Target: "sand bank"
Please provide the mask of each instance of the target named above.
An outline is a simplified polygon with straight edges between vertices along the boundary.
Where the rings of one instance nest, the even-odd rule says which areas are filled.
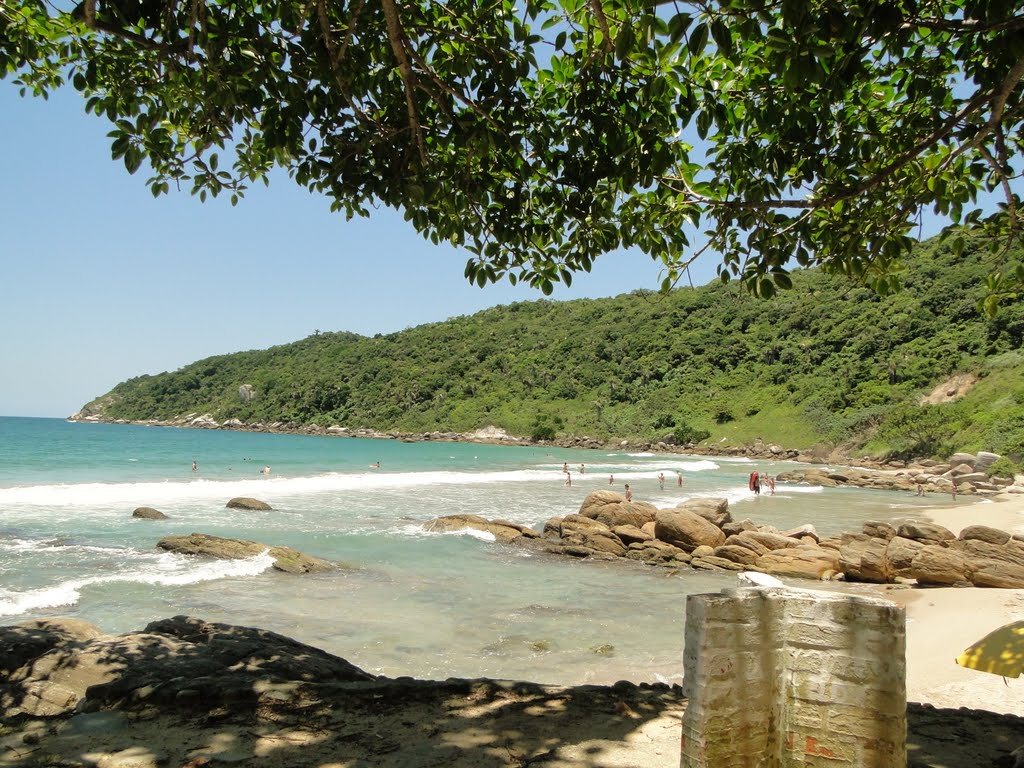
[[[888,590],[886,596],[905,606],[907,611],[907,650],[908,700],[929,703],[939,707],[965,707],[1024,716],[1024,678],[1008,679],[960,667],[953,661],[966,647],[1001,625],[1024,617],[1024,590],[965,588],[931,588],[907,590]],[[965,526],[980,524],[1016,533],[1024,533],[1024,497],[1007,495],[992,502],[983,502],[961,507],[922,510],[922,516],[958,534]]]

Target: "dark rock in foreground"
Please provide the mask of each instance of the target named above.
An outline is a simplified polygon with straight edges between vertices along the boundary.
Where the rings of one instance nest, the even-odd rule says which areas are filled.
[[[26,715],[50,717],[132,700],[172,706],[194,700],[205,703],[254,700],[260,696],[250,677],[266,681],[345,682],[370,681],[376,678],[338,657],[273,632],[208,622],[183,615],[150,623],[143,631],[114,637],[103,635],[96,627],[74,619],[37,620],[0,628],[0,656],[5,674],[0,680],[0,720]]]
[[[337,563],[305,554],[289,547],[271,546],[253,541],[226,538],[205,534],[193,533],[187,536],[169,536],[162,539],[157,543],[157,547],[166,551],[190,555],[200,555],[224,559],[244,559],[254,557],[266,552],[274,559],[273,567],[277,570],[293,574],[323,572],[336,570],[342,566]]]

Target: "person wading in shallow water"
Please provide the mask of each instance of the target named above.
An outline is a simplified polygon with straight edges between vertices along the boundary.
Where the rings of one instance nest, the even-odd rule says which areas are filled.
[[[625,484],[625,498],[627,502],[632,501],[633,496],[629,484]]]

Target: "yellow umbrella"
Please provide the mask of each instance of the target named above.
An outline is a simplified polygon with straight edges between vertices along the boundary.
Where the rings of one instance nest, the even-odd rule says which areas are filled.
[[[974,643],[956,658],[957,664],[964,667],[1008,677],[1018,678],[1024,671],[1024,621],[1016,621],[1001,627]]]

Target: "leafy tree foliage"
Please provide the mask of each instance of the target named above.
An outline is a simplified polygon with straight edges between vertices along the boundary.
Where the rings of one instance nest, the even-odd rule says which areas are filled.
[[[760,297],[791,286],[790,268],[819,264],[831,271],[855,276],[884,295],[896,288],[914,227],[925,210],[997,234],[986,293],[989,309],[1024,286],[1024,269],[1006,255],[1008,244],[1021,238],[1020,201],[1015,190],[1023,138],[1024,15],[1008,0],[703,0],[665,4],[628,0],[453,0],[443,3],[384,0],[86,0],[57,12],[42,0],[5,0],[0,6],[0,71],[36,95],[69,82],[85,96],[87,110],[111,120],[112,154],[134,173],[148,160],[155,196],[181,186],[198,195],[239,194],[277,165],[351,217],[380,204],[400,209],[422,235],[468,248],[467,278],[479,282],[525,279],[546,292],[606,252],[633,245],[666,263],[666,289],[705,248],[722,254],[721,277],[737,277]],[[980,193],[999,193],[1005,204],[987,218],[975,204]],[[741,352],[721,349],[725,366]]]
[[[726,442],[752,442],[757,436],[793,448],[825,443],[868,447],[877,454],[984,448],[1011,455],[1024,455],[1024,307],[1013,304],[992,320],[978,314],[974,305],[985,290],[987,245],[969,237],[959,256],[948,242],[929,241],[907,260],[906,290],[888,298],[813,268],[792,275],[797,288],[764,302],[721,283],[662,294],[638,292],[610,299],[519,303],[371,339],[347,333],[319,333],[292,344],[205,359],[173,372],[126,381],[95,403],[107,416],[141,420],[209,413],[221,421],[310,423],[408,431],[469,431],[491,424],[536,439],[573,435]],[[978,381],[962,400],[921,409],[920,397],[954,374],[974,375]],[[250,384],[254,398],[240,397],[239,388]]]

